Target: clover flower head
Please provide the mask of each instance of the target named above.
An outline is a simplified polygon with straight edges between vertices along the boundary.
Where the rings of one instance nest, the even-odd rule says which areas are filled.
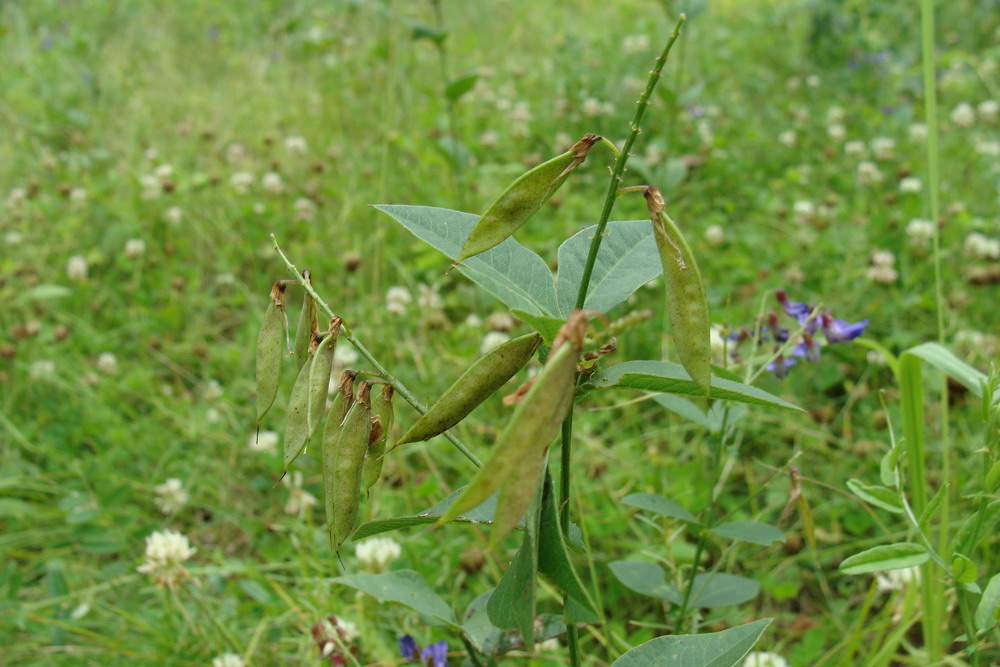
[[[743,663],[743,667],[788,667],[789,663],[779,654],[771,652],[751,652],[746,657]]]
[[[184,489],[181,480],[176,478],[171,478],[154,488],[155,495],[154,502],[163,514],[172,514],[182,509],[189,499],[189,495]]]
[[[390,538],[386,537],[378,537],[364,540],[356,544],[355,553],[359,561],[371,569],[377,572],[385,570],[387,566],[399,558],[401,554],[401,549],[399,544]]]
[[[212,667],[244,667],[245,663],[243,659],[240,655],[233,653],[225,653],[220,655],[212,660]]]
[[[149,574],[158,586],[174,587],[189,575],[182,564],[193,556],[196,550],[190,546],[188,538],[179,532],[169,531],[156,531],[146,538],[146,548],[145,553],[147,562],[137,568],[138,573]]]

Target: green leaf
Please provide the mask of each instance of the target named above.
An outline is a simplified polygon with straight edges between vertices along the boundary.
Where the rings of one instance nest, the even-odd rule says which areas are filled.
[[[759,639],[772,619],[763,619],[719,632],[694,635],[676,635],[660,637],[649,641],[625,653],[613,663],[612,667],[703,667],[734,667],[740,664]]]
[[[462,487],[432,507],[418,514],[371,521],[360,526],[354,534],[352,538],[355,542],[374,535],[395,530],[433,523],[445,512],[463,491],[466,487]],[[492,523],[498,495],[494,494],[477,507],[459,516],[453,521],[477,524],[488,524]]]
[[[462,617],[462,630],[479,651],[483,651],[486,642],[490,635],[497,630],[489,620],[486,608],[487,603],[493,591],[492,590],[479,595],[470,603]]]
[[[621,500],[624,504],[681,520],[686,522],[700,525],[698,519],[686,509],[673,501],[653,494],[645,493],[635,493],[627,496]]]
[[[547,473],[545,481],[539,527],[538,570],[543,574],[564,593],[574,600],[590,614],[592,622],[597,620],[596,606],[584,586],[569,557],[557,514],[552,486],[551,478]]]
[[[928,503],[917,520],[917,524],[922,529],[926,528],[929,522],[936,514],[947,497],[950,489],[950,483],[945,483],[940,486],[935,494]]]
[[[851,492],[863,501],[881,508],[893,513],[903,513],[904,509],[897,492],[883,486],[873,485],[866,485],[855,479],[851,479],[846,483]]]
[[[959,529],[951,544],[951,553],[972,553],[984,537],[994,534],[997,525],[1000,521],[1000,500],[993,500],[987,506],[982,517],[976,512],[969,515]]]
[[[786,538],[782,531],[771,525],[750,521],[738,521],[719,525],[713,528],[711,532],[726,538],[742,540],[763,546],[768,546],[776,542],[784,542]]]
[[[937,343],[928,342],[906,350],[901,356],[909,355],[917,357],[933,366],[969,389],[977,397],[982,397],[982,382],[986,382],[986,375],[965,363],[949,350]]]
[[[518,309],[530,314],[555,317],[558,311],[554,281],[549,267],[542,258],[513,239],[509,238],[495,247],[466,260],[456,268],[512,309]],[[454,260],[459,256],[463,244],[480,216],[442,208],[400,205],[375,205],[376,209],[388,214],[414,235]]]
[[[379,599],[400,603],[420,613],[452,626],[457,627],[453,613],[449,606],[434,592],[417,572],[410,570],[399,570],[380,574],[358,574],[341,576],[333,579],[334,583],[340,583],[362,591]]]
[[[996,610],[1000,601],[1000,574],[995,574],[990,580],[986,586],[975,612],[974,617],[975,627],[981,632],[987,630],[996,624]]]
[[[974,583],[978,577],[978,573],[976,565],[967,557],[961,554],[954,554],[951,562],[950,569],[951,575],[956,582],[962,584]]]
[[[761,588],[757,581],[740,576],[723,573],[703,573],[695,576],[689,607],[694,608],[727,606],[744,602],[756,596]],[[667,582],[664,570],[658,564],[639,561],[614,561],[609,565],[613,573],[620,582],[632,590],[641,594],[666,600],[678,605],[683,603],[684,593],[672,583]]]
[[[450,102],[455,102],[473,89],[476,83],[479,78],[479,74],[470,74],[451,81],[446,88],[445,95]]]
[[[653,400],[662,406],[678,415],[707,429],[713,433],[717,433],[721,430],[726,407],[723,402],[715,402],[707,412],[703,412],[696,404],[682,397],[672,394],[656,394]],[[730,406],[726,423],[728,427],[736,422],[743,414],[743,409],[738,406]]]
[[[414,41],[425,39],[433,42],[440,47],[448,35],[447,31],[441,29],[430,25],[415,21],[410,21],[412,32],[411,36]]]
[[[591,389],[608,389],[621,387],[675,394],[704,397],[705,391],[693,381],[681,365],[669,362],[645,360],[635,360],[621,363],[610,367],[592,376],[584,386]],[[751,386],[716,377],[712,377],[712,399],[725,400],[783,408],[800,411],[802,409],[769,393]]]
[[[506,630],[520,630],[526,646],[534,646],[534,634],[533,629],[535,616],[537,556],[532,533],[525,531],[523,543],[487,603],[487,612],[490,621],[499,628]]]
[[[929,554],[924,546],[913,543],[900,543],[875,547],[849,557],[842,562],[839,569],[845,573],[853,575],[890,570],[903,569],[921,565],[929,559]]]
[[[662,273],[662,267],[649,220],[609,222],[592,273],[584,309],[606,312],[626,299],[640,287]],[[593,235],[596,229],[596,225],[586,228],[566,240],[560,247],[558,253],[558,275],[556,287],[560,315],[566,317],[575,307],[578,291]]]
[[[512,309],[512,314],[522,320],[537,331],[542,337],[544,342],[547,346],[551,346],[562,325],[565,324],[565,320],[561,319],[538,315],[534,315],[518,309]]]

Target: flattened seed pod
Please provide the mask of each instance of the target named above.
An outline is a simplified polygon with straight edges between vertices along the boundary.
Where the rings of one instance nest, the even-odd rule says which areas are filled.
[[[545,366],[524,398],[519,404],[492,449],[491,455],[465,490],[437,522],[444,523],[479,505],[512,476],[526,474],[534,466],[540,451],[544,454],[555,437],[571,405],[574,392],[577,366],[587,322],[586,317],[579,311],[574,311],[558,335]],[[496,515],[501,516],[506,512],[499,504]]]
[[[547,449],[536,448],[529,452],[521,462],[514,474],[510,475],[500,486],[496,512],[487,548],[492,550],[513,530],[527,509],[538,488],[545,470],[546,454]]]
[[[268,306],[258,338],[256,353],[256,422],[258,426],[273,404],[278,389],[283,354],[282,343],[284,336],[285,312],[284,285],[280,282],[274,282],[270,292]]]
[[[467,239],[456,262],[460,262],[470,257],[490,249],[514,234],[536,212],[544,205],[565,181],[570,173],[585,160],[590,149],[601,137],[588,133],[568,151],[534,168],[522,175],[503,191],[480,218]]]
[[[375,485],[380,477],[387,440],[394,421],[394,409],[392,403],[394,388],[388,384],[383,384],[381,392],[371,400],[373,420],[377,417],[380,419],[382,430],[379,437],[368,447],[363,469],[363,486],[366,491]]]
[[[421,441],[440,434],[457,424],[512,377],[529,361],[541,343],[541,336],[535,332],[509,341],[491,350],[468,369],[460,377],[399,440],[394,447],[413,442]]]
[[[665,212],[665,203],[659,191],[653,187],[648,187],[645,193],[665,277],[667,309],[680,362],[694,381],[709,395],[711,382],[710,351],[710,318],[705,288],[693,254],[677,226]]]
[[[327,335],[320,340],[314,338],[314,349],[311,358],[300,370],[292,390],[287,410],[284,445],[284,464],[286,470],[298,456],[310,440],[319,421],[327,396],[335,344],[340,325],[340,318],[334,318],[331,322],[331,328]]]
[[[319,331],[317,307],[315,301],[308,292],[304,292],[304,299],[302,308],[300,312],[296,334],[294,349],[298,368],[302,367],[308,359],[313,335]],[[302,273],[306,283],[311,285],[311,271],[306,270]]]
[[[346,413],[353,402],[353,385],[356,374],[350,370],[346,370],[342,375],[338,390],[329,409],[322,439],[322,466],[324,490],[324,503],[327,526],[332,548],[334,544],[333,531],[336,507],[335,503],[336,497],[335,477],[337,446],[341,429]]]
[[[333,533],[334,548],[339,551],[341,544],[350,536],[356,522],[360,501],[360,490],[361,476],[364,459],[370,440],[372,426],[370,406],[370,383],[363,381],[358,384],[356,399],[345,417],[338,437],[336,462],[334,471],[333,498],[334,510]]]

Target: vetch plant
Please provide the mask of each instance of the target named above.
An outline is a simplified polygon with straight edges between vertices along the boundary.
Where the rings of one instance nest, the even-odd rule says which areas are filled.
[[[336,313],[315,290],[310,273],[297,270],[274,241],[294,279],[274,283],[257,346],[258,427],[276,397],[281,361],[290,348],[284,291],[295,285],[306,293],[293,348],[300,369],[289,400],[284,462],[285,473],[313,439],[321,440],[324,503],[331,546],[338,554],[348,540],[356,541],[359,559],[370,536],[411,526],[456,522],[492,525],[489,548],[496,548],[509,533],[521,528],[520,547],[496,588],[475,598],[460,616],[412,570],[343,575],[333,581],[412,608],[441,627],[463,645],[472,664],[491,664],[505,653],[564,635],[571,665],[583,664],[578,628],[600,623],[603,615],[594,592],[576,570],[569,547],[586,552],[570,520],[574,405],[606,390],[625,388],[692,397],[721,415],[720,442],[714,449],[714,473],[719,477],[725,440],[739,413],[732,402],[796,410],[796,406],[711,367],[711,324],[705,287],[692,250],[654,185],[623,186],[627,164],[651,96],[685,18],[681,17],[652,69],[621,149],[605,138],[588,133],[568,151],[520,175],[481,215],[425,206],[379,205],[375,207],[454,261],[453,267],[498,299],[536,331],[489,348],[429,409],[352,334],[349,312]],[[443,434],[478,470],[468,485],[418,515],[373,521],[356,528],[360,505],[370,493],[382,493],[377,484],[382,459],[399,447]],[[598,222],[562,243],[554,276],[547,261],[512,238],[600,144],[613,150],[615,160]],[[605,314],[661,273],[665,278],[668,320],[680,364],[657,360],[633,360],[604,367],[602,358],[617,349],[613,336],[619,323],[609,324]],[[766,619],[714,633],[661,637],[625,653],[615,663],[626,667],[693,650],[712,665],[737,665],[750,650],[770,621]],[[691,568],[678,573],[680,584],[660,596],[673,603],[676,631],[698,627],[696,609],[739,603],[754,597],[760,586],[749,579],[714,571],[700,572],[697,556]],[[667,499],[640,493],[630,504],[687,522],[703,552],[710,540],[741,540],[765,546],[784,539],[781,531],[761,523],[717,521],[716,502],[723,478],[709,496],[699,518]],[[484,463],[452,429],[519,372],[537,354],[543,369],[504,401],[515,405]],[[375,369],[373,373],[345,370],[329,410],[324,402],[338,339],[345,339]],[[799,322],[809,335],[822,326],[830,343],[854,338],[858,327],[811,310]],[[617,198],[633,191],[645,194],[649,216],[645,220],[610,221]],[[399,641],[404,658],[445,665],[448,644],[440,641],[419,651],[409,634]],[[563,597],[562,617],[536,613],[537,578],[544,577]],[[420,415],[394,444],[388,442],[396,394]],[[559,439],[559,485],[549,471],[549,449]],[[612,565],[616,575],[631,588],[635,567]],[[330,319],[325,332],[315,323],[321,315]],[[641,575],[662,577],[648,568]],[[605,338],[594,330],[601,322]],[[597,567],[587,553],[591,573]]]

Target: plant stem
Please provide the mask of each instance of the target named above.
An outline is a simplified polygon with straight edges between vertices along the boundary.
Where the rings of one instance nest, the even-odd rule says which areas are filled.
[[[592,240],[581,280],[575,307],[580,310],[584,307],[591,277],[606,226],[615,202],[619,184],[622,180],[629,157],[631,148],[641,130],[641,122],[653,91],[660,78],[662,70],[672,47],[680,35],[680,29],[687,17],[682,13],[660,56],[656,60],[645,89],[638,100],[635,113],[630,125],[630,131],[614,166],[601,216]]]
[[[428,410],[405,385],[388,371],[357,338],[353,336],[348,325],[344,322],[341,327],[340,335],[347,339],[368,362],[375,368],[378,375],[388,381],[403,398],[408,403],[420,414],[425,414]],[[286,265],[288,269],[298,280],[303,289],[316,301],[317,305],[328,317],[332,318],[336,315],[310,284],[305,281],[300,271],[290,261],[282,250],[273,233],[270,237],[276,250]],[[446,431],[443,435],[464,455],[477,467],[481,467],[482,463],[457,437]]]

